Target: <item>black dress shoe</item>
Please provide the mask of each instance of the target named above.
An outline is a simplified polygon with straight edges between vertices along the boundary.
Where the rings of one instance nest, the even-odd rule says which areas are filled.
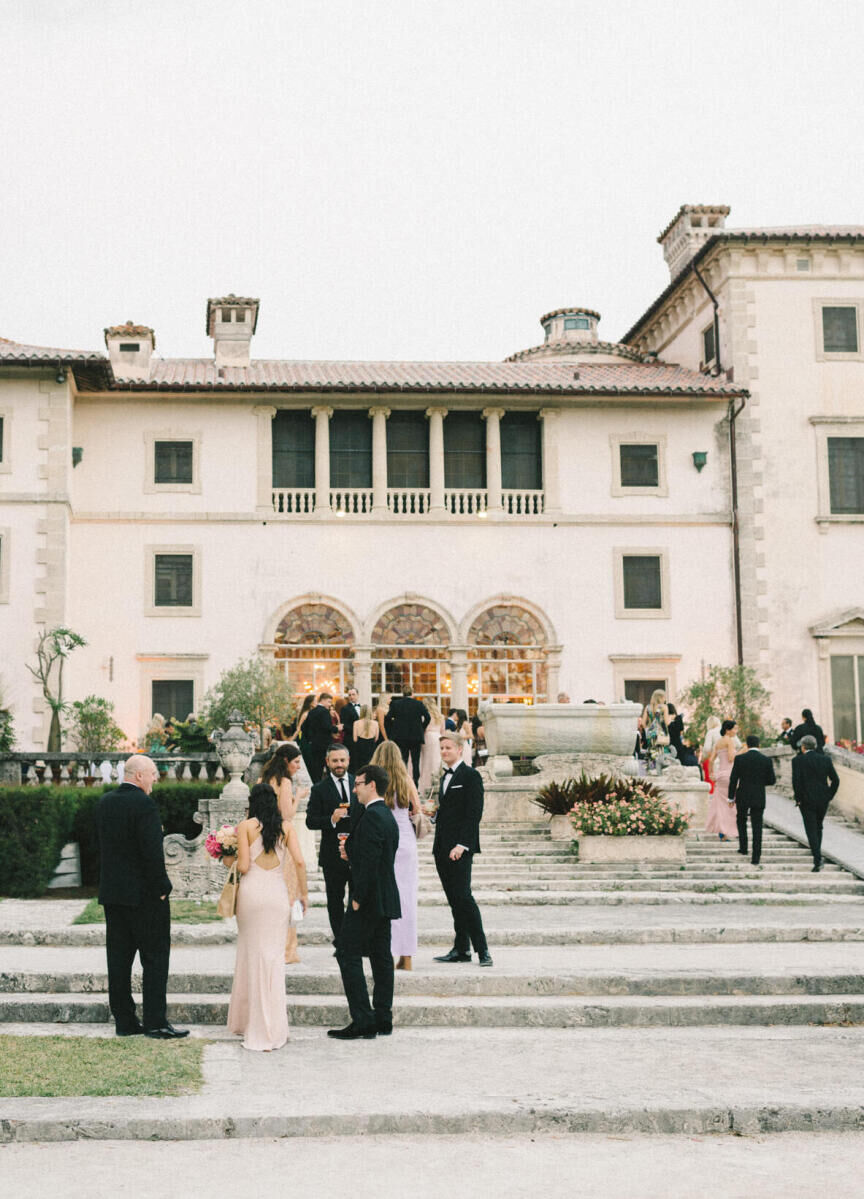
[[[366,1039],[374,1039],[377,1035],[377,1028],[365,1029],[358,1029],[352,1023],[344,1028],[328,1030],[328,1037],[341,1040]]]
[[[747,857],[747,851],[748,850],[739,848],[737,852],[743,856]]]
[[[168,1024],[160,1028],[154,1029],[143,1029],[143,1034],[148,1037],[155,1039],[180,1039],[189,1036],[189,1030],[178,1029]]]
[[[144,1028],[140,1024],[132,1028],[122,1030],[117,1028],[115,1035],[119,1037],[127,1037],[141,1035],[144,1033]]]
[[[440,956],[436,956],[433,960],[446,963],[459,962],[471,962],[471,953],[460,953],[454,948],[446,954]]]
[[[760,864],[760,860],[758,859],[753,859],[751,864],[754,866],[759,866]]]
[[[392,1023],[384,1024],[379,1023],[376,1027],[378,1036],[387,1036],[392,1035],[393,1027]]]
[[[484,967],[492,967],[494,963],[492,958],[487,950],[487,952],[479,956],[479,966]]]
[[[811,872],[820,872],[821,870],[821,862],[816,864],[812,868]]]

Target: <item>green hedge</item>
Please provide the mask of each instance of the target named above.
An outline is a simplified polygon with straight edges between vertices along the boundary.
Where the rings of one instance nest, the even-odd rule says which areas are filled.
[[[80,846],[82,881],[85,886],[97,886],[99,878],[99,853],[95,819],[97,806],[103,794],[113,788],[109,785],[87,788],[47,786],[31,787],[0,787],[0,827],[7,831],[9,843],[0,880],[0,896],[33,897],[43,894],[59,862],[62,846],[70,840],[76,840]],[[224,784],[171,782],[157,784],[152,793],[159,807],[165,834],[178,833],[193,839],[202,827],[192,820],[200,799],[217,797]]]

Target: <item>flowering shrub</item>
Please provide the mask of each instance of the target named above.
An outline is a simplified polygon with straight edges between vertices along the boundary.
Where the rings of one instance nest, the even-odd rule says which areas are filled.
[[[851,752],[864,755],[864,743],[860,743],[853,740],[841,739],[836,742],[837,746]]]
[[[686,832],[692,814],[668,802],[656,787],[642,779],[622,778],[617,779],[602,775],[590,780],[583,775],[579,780],[574,780],[574,802],[569,812],[576,835],[603,835],[614,836],[637,835],[676,835]]]

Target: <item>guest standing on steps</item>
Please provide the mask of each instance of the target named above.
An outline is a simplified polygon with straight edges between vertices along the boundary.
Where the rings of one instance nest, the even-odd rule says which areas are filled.
[[[370,1039],[392,1033],[394,966],[391,954],[391,921],[401,915],[399,893],[393,868],[400,835],[395,820],[383,799],[389,780],[384,768],[370,764],[358,771],[355,782],[358,799],[364,809],[343,847],[351,869],[350,902],[339,935],[336,954],[351,1017],[349,1026],[328,1031],[328,1036],[339,1040]],[[374,986],[371,1006],[363,968],[363,956],[370,959]]]
[[[300,768],[302,761],[301,752],[297,746],[289,742],[280,745],[265,764],[260,781],[269,784],[276,793],[282,820],[293,828],[299,800],[305,796],[305,789],[295,788],[293,780]],[[290,853],[285,859],[285,876],[291,904],[301,896],[300,882]],[[285,949],[285,962],[290,965],[299,963],[297,928],[293,923],[289,925]]]
[[[705,826],[706,832],[717,832],[721,841],[729,841],[737,835],[737,819],[734,803],[730,803],[728,797],[729,781],[735,756],[740,744],[735,734],[736,730],[736,722],[727,718],[721,725],[721,734],[709,756],[709,766],[715,785],[709,801],[708,813]]]
[[[188,1036],[188,1030],[175,1029],[167,1021],[166,996],[170,949],[170,910],[168,896],[172,887],[165,868],[162,827],[158,809],[151,793],[159,773],[151,758],[135,754],[125,762],[123,784],[101,797],[96,820],[101,862],[98,900],[105,908],[109,1004],[118,1037],[143,1034],[158,1039],[174,1039]],[[138,1020],[131,989],[131,972],[136,953],[140,956],[143,978],[143,1026]]]
[[[418,858],[417,837],[411,818],[421,812],[417,790],[409,775],[398,748],[393,742],[384,742],[375,751],[371,763],[383,768],[390,778],[384,797],[388,807],[392,811],[399,830],[399,843],[394,865],[395,874],[400,897],[401,917],[391,923],[391,953],[397,958],[396,969],[412,970],[417,947]]]
[[[735,758],[729,780],[728,791],[729,800],[735,802],[737,815],[738,853],[746,857],[748,850],[747,819],[749,814],[752,827],[752,865],[759,865],[761,857],[763,818],[766,801],[766,787],[774,785],[776,780],[773,765],[770,759],[759,751],[760,739],[753,734],[746,737],[747,750]]]
[[[457,732],[446,731],[440,737],[441,757],[445,768],[439,790],[439,805],[436,818],[433,851],[437,871],[453,916],[454,926],[454,946],[448,953],[434,959],[443,962],[467,962],[471,960],[471,945],[477,953],[480,966],[492,966],[480,912],[471,890],[472,859],[480,852],[479,827],[482,816],[484,797],[483,783],[480,774],[462,760],[463,744],[461,736]]]
[[[425,705],[414,697],[411,686],[404,686],[402,690],[402,697],[392,701],[385,720],[385,729],[389,740],[394,741],[399,748],[406,767],[409,763],[415,787],[419,784],[420,770],[420,757],[424,742],[425,731],[430,722],[430,714]]]
[[[816,748],[821,754],[826,741],[825,735],[821,727],[816,723],[812,711],[808,708],[804,708],[801,713],[802,723],[795,727],[788,737],[788,743],[792,748],[800,750],[802,737],[811,736],[816,740]]]
[[[361,813],[354,790],[354,777],[348,773],[349,753],[343,746],[336,744],[330,746],[326,759],[328,773],[312,787],[307,806],[306,827],[320,832],[318,862],[324,876],[329,920],[335,947],[345,912],[345,893],[349,883],[349,869],[347,861],[341,858],[339,850],[339,833],[349,834]]]
[[[824,818],[829,804],[839,788],[839,779],[831,759],[819,749],[816,738],[808,734],[799,741],[800,753],[792,760],[792,778],[795,803],[800,809],[814,863],[813,872],[820,872],[822,864],[821,846]]]

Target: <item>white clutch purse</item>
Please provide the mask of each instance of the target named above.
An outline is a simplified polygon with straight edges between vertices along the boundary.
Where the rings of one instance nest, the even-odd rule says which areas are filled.
[[[298,899],[291,905],[290,920],[291,924],[294,925],[299,924],[304,919],[304,913],[302,901]]]

